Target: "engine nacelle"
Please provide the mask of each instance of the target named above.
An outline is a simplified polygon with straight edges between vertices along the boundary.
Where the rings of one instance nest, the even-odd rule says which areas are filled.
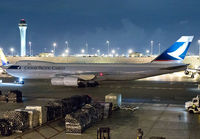
[[[51,79],[51,83],[52,85],[61,86],[78,86],[78,78],[72,77],[55,77]]]

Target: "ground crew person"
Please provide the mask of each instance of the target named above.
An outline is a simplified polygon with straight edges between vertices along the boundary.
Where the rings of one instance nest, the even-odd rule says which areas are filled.
[[[140,128],[138,129],[137,130],[137,139],[142,139],[143,135],[143,132],[141,128]]]

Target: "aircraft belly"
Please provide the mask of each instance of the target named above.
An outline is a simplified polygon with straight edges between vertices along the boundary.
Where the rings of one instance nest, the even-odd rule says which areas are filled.
[[[43,72],[34,72],[32,73],[28,73],[26,74],[26,78],[31,79],[49,79],[53,77],[54,73],[46,72],[47,73]]]
[[[135,80],[144,78],[149,77],[160,75],[165,74],[176,72],[181,70],[147,70],[149,71],[138,72],[126,73],[122,73],[122,72],[117,74],[107,75],[106,75],[103,77],[97,77],[97,80],[115,80],[113,81],[122,80]]]

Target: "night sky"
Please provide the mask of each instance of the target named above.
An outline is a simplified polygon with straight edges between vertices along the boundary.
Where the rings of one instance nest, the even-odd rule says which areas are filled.
[[[144,53],[146,49],[150,49],[150,40],[154,40],[154,54],[158,53],[158,43],[161,42],[161,51],[167,48],[172,44],[182,35],[194,35],[195,38],[189,50],[190,53],[198,54],[198,45],[197,40],[200,39],[200,18],[200,1],[196,0],[0,0],[0,45],[8,55],[10,47],[14,47],[19,55],[20,45],[20,38],[18,24],[21,19],[25,19],[28,25],[27,32],[27,42],[31,40],[34,54],[42,52],[45,48],[49,51],[54,48],[52,46],[53,41],[57,43],[56,54],[59,55],[66,48],[65,41],[69,41],[69,45],[72,54],[79,53],[81,49],[85,47],[85,43],[87,42],[89,46],[89,52],[91,53],[99,49],[100,49],[102,53],[107,53],[106,40],[109,40],[111,49],[115,49],[119,48],[118,52],[119,54],[126,53],[130,48],[138,52]]]

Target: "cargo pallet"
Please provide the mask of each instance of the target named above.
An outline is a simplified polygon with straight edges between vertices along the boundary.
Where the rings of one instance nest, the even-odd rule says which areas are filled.
[[[47,123],[43,124],[42,125],[29,130],[27,130],[19,135],[20,136],[17,136],[13,139],[19,139],[23,138],[23,136],[28,134],[32,132],[37,132],[42,138],[46,139],[50,139],[56,136],[65,131],[65,129],[64,125],[62,130],[59,130],[50,125],[51,124],[55,122],[57,122],[63,120],[64,120],[64,118],[60,118],[56,120],[48,121]],[[57,133],[49,137],[47,137],[38,130],[43,127],[44,127],[47,126],[56,131]]]

